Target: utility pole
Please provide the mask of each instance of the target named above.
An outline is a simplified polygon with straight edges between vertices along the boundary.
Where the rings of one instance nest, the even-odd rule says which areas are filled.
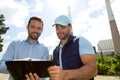
[[[72,24],[72,22],[71,11],[71,7],[69,5],[68,7],[68,16],[70,19]],[[72,28],[71,33],[73,36],[73,30]]]
[[[112,10],[110,3],[110,1],[109,0],[105,0],[107,11],[109,19],[109,21],[111,32],[113,42],[115,53],[120,53],[120,37],[118,29],[116,23]]]

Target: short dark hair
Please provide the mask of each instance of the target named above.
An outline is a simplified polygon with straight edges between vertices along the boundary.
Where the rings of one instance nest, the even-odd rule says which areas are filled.
[[[28,27],[32,19],[33,20],[37,20],[42,23],[42,27],[44,25],[43,20],[41,18],[34,16],[30,18],[28,22]]]

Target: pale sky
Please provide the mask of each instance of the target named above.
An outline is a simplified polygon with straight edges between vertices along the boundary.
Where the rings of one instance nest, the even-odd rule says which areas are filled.
[[[42,43],[46,46],[48,47],[50,54],[52,54],[53,49],[54,49],[59,42],[59,41],[56,35],[54,27],[51,26],[55,23],[54,22],[55,18],[62,14],[68,15],[68,6],[70,7],[70,11],[72,22],[74,36],[82,36],[88,39],[91,43],[91,44],[97,48],[97,43],[101,40],[107,39],[111,39],[111,32],[110,30],[108,17],[105,2],[105,0],[0,0],[0,14],[4,14],[6,20],[5,22],[6,26],[7,26],[10,28],[4,36],[3,34],[4,40],[4,44],[3,51],[0,53],[4,53],[6,50],[11,41],[16,40],[21,40],[26,39],[27,35],[26,24],[27,26],[28,19],[32,16],[37,16],[42,18],[44,22],[44,30],[39,40]],[[119,4],[120,6],[120,0],[110,0],[111,5],[114,15],[119,31],[120,29],[120,9]]]

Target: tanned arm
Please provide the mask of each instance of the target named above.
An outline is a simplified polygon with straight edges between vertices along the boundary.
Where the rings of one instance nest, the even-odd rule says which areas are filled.
[[[77,69],[69,70],[62,70],[62,79],[65,80],[87,80],[92,78],[96,76],[98,72],[97,66],[96,63],[96,56],[93,54],[83,54],[85,55],[81,55],[80,57],[84,65],[83,67]]]

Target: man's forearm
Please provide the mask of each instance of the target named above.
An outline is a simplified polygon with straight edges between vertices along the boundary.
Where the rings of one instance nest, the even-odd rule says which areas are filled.
[[[78,69],[68,70],[63,70],[63,75],[62,76],[63,80],[87,80],[97,75],[97,66],[87,65]]]

